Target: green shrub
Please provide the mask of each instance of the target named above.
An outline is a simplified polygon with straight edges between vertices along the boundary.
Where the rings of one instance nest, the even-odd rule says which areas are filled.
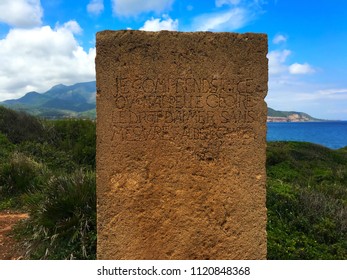
[[[95,259],[96,252],[96,205],[95,172],[88,172],[78,171],[70,175],[61,175],[57,177],[52,177],[41,191],[33,193],[27,196],[25,200],[29,208],[30,218],[24,223],[19,231],[22,237],[25,237],[25,244],[27,251],[27,257],[35,259]]]
[[[96,136],[95,123],[89,120],[82,120],[74,119],[72,120],[59,120],[53,122],[54,128],[54,141],[53,145],[57,148],[63,151],[67,152],[71,154],[72,158],[77,164],[81,165],[95,169],[96,140]]]
[[[19,201],[18,203],[18,199],[9,197],[4,197],[0,195],[0,211],[2,211],[12,209],[17,209],[17,208],[22,206],[22,205]]]
[[[14,146],[8,139],[7,137],[0,132],[0,159],[3,163],[8,156],[12,150],[13,150]]]
[[[25,142],[17,145],[18,150],[23,153],[31,156],[34,160],[43,164],[48,168],[55,172],[68,172],[74,170],[78,168],[78,164],[73,160],[71,153],[58,149],[52,145],[48,144],[47,142],[43,143],[33,142]]]
[[[3,195],[8,196],[19,195],[34,189],[39,186],[44,179],[45,174],[45,169],[43,165],[38,163],[29,157],[23,154],[15,152],[11,156],[8,162],[2,164],[0,172],[0,190]]]
[[[24,141],[43,141],[45,138],[45,131],[41,121],[39,119],[24,112],[20,112],[16,111],[0,106],[0,132],[7,136],[10,141],[15,144],[20,143]]]

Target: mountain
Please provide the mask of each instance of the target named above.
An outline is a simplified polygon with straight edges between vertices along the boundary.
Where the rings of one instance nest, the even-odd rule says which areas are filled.
[[[95,81],[89,82],[79,83],[69,86],[60,84],[53,87],[45,93],[30,92],[18,99],[8,100],[0,103],[2,105],[9,108],[17,110],[24,111],[37,116],[54,119],[59,118],[79,117],[86,118],[95,118],[96,96],[96,85]]]
[[[44,93],[30,92],[18,99],[8,100],[0,103],[0,105],[13,109],[27,112],[33,115],[51,119],[75,117],[82,118],[88,118],[95,119],[96,115],[96,84],[95,80],[90,82],[79,83],[69,86],[61,84],[54,86],[51,89]],[[317,121],[322,121],[302,112],[290,111],[278,111],[268,107],[268,122],[294,122]]]
[[[50,98],[47,96],[43,96],[45,95],[35,92],[29,92],[24,96],[18,99],[6,100],[8,101],[3,102],[4,104],[11,105],[15,105],[21,103],[21,104],[34,105],[39,105],[43,104],[49,100]]]
[[[302,112],[292,111],[281,111],[275,110],[271,108],[268,108],[268,114],[267,121],[270,122],[306,122],[311,121],[309,122],[316,121],[323,121],[321,120],[313,117],[307,114]]]

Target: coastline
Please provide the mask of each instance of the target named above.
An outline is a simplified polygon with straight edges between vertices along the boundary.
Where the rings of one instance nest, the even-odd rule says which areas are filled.
[[[283,123],[292,122],[322,122],[331,121],[329,120],[325,120],[310,118],[304,116],[298,115],[291,115],[287,117],[279,117],[267,116],[267,122],[279,122]]]
[[[319,123],[336,122],[347,122],[347,120],[329,120],[319,119],[301,120],[291,120],[286,118],[280,117],[267,117],[267,123]]]

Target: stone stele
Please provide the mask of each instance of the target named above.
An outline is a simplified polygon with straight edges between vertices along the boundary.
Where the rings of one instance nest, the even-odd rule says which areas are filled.
[[[267,106],[264,100],[267,93],[268,70],[267,51],[267,36],[263,34],[212,33],[208,32],[184,33],[178,32],[104,31],[97,34],[96,47],[97,109],[97,212],[98,234],[97,253],[98,259],[265,259],[267,251],[266,219],[266,176],[265,163]]]

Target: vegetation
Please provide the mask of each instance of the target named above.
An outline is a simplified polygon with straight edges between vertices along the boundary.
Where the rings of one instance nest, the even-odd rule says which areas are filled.
[[[45,121],[0,107],[0,210],[9,209],[18,209],[29,212],[30,218],[19,225],[16,231],[20,241],[26,249],[26,257],[30,259],[94,259],[96,244],[96,206],[95,183],[95,123],[91,121],[73,120]],[[287,142],[268,142],[267,157],[268,259],[347,259],[347,149],[333,150],[309,143]]]
[[[23,243],[26,250],[26,257],[30,259],[95,259],[96,253],[96,205],[95,182],[95,123],[87,120],[69,120],[49,121],[41,120],[21,112],[17,112],[0,107],[0,210],[14,209],[28,212],[30,217],[19,225],[16,230],[19,241]]]
[[[40,142],[44,140],[44,127],[40,121],[36,118],[23,112],[18,112],[11,110],[5,108],[0,106],[0,132],[8,138],[8,140],[14,144],[16,144],[27,141],[36,141]]]
[[[44,184],[42,188],[34,193],[28,193],[25,197],[25,204],[29,208],[30,220],[21,227],[21,235],[25,237],[25,242],[27,250],[27,254],[30,258],[59,259],[95,259],[96,241],[96,206],[95,177],[93,172],[87,172],[78,170],[69,175],[65,174],[56,176],[51,176]]]
[[[347,259],[347,159],[346,148],[335,151],[315,144],[294,142],[275,142],[268,143],[267,160],[267,172],[268,176],[267,183],[268,230],[268,259]]]

